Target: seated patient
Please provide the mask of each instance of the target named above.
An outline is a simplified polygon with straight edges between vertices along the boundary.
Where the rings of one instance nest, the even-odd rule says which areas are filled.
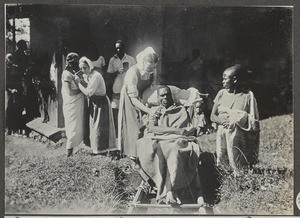
[[[185,107],[175,105],[173,101],[170,88],[167,86],[161,86],[157,91],[159,106],[150,108],[154,112],[152,117],[148,117],[148,123],[146,128],[144,137],[137,141],[137,154],[141,169],[141,173],[154,182],[157,188],[157,201],[162,201],[165,197],[166,203],[173,204],[181,204],[178,194],[178,190],[189,187],[194,189],[193,193],[193,197],[199,204],[203,203],[197,166],[199,161],[200,149],[198,144],[193,142],[196,140],[196,131],[191,126],[188,114]]]

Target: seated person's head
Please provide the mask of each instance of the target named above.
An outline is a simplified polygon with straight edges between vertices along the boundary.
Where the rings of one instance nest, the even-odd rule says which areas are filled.
[[[165,85],[163,85],[159,87],[157,91],[157,97],[159,105],[164,106],[166,108],[170,107],[174,102],[172,96],[171,91],[169,87]]]
[[[204,110],[204,105],[205,107],[204,102],[203,100],[199,100],[194,103],[195,113],[198,114],[202,114]]]

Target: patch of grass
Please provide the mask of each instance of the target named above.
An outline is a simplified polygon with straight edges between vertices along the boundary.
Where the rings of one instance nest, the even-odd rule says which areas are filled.
[[[255,166],[255,170],[242,172],[237,178],[228,172],[229,166],[223,166],[219,169],[222,179],[221,186],[219,189],[220,202],[217,206],[222,214],[234,214],[273,215],[291,215],[293,212],[293,127],[293,115],[282,115],[284,116],[273,117],[261,121],[260,143],[259,158],[259,163]],[[214,153],[215,151],[215,133],[202,138],[203,150]]]
[[[280,168],[285,167],[289,170],[293,170],[294,157],[293,140],[293,115],[283,115],[285,116],[272,117],[261,122],[260,145],[260,151],[259,156],[260,164],[265,168]]]
[[[81,151],[71,158],[66,158],[64,154],[48,158],[33,155],[29,156],[13,147],[6,149],[5,164],[5,207],[6,213],[42,213],[93,214],[126,213],[129,204],[132,200],[141,177],[131,169],[129,160],[125,159],[114,161],[102,156],[89,156],[86,151]],[[243,172],[237,177],[233,177],[225,167],[218,169],[221,176],[221,185],[219,189],[219,201],[217,205],[221,214],[252,214],[263,215],[272,214],[281,215],[292,214],[293,210],[293,141],[293,116],[289,115],[268,118],[261,121],[259,164],[255,167],[261,171],[251,171]],[[214,158],[216,134],[201,135],[202,150]],[[209,172],[203,172],[203,175],[209,177],[210,168]],[[53,152],[47,148],[44,152]],[[201,164],[206,168],[205,161]],[[212,182],[207,184],[211,186]]]
[[[293,210],[293,201],[292,197],[293,185],[293,180],[291,176],[269,173],[263,175],[259,174],[254,174],[247,172],[243,172],[237,177],[228,174],[224,175],[224,179],[219,193],[220,197],[220,202],[218,206],[222,214],[236,214],[269,215],[291,215]]]
[[[125,208],[126,203],[132,199],[134,192],[134,188],[129,179],[125,171],[129,163],[124,160],[118,162],[112,161],[108,158],[99,156],[91,157],[84,153],[81,153],[71,158],[67,158],[63,156],[55,158],[31,157],[31,159],[13,154],[6,157],[5,197],[6,213],[48,213],[52,211],[55,213],[60,212],[69,213],[90,213],[94,214],[103,213],[115,213],[122,212]]]

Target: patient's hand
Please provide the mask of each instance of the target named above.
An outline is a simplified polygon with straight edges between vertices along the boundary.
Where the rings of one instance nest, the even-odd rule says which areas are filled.
[[[222,126],[227,129],[228,129],[230,125],[229,126],[229,121],[228,120],[224,120],[222,123]]]

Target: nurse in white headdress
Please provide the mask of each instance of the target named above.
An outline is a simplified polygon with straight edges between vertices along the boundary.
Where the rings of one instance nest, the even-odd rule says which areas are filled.
[[[88,99],[88,109],[87,113],[88,127],[84,130],[89,132],[88,137],[89,141],[85,139],[85,144],[91,146],[93,154],[98,154],[103,153],[109,151],[116,150],[116,139],[112,111],[111,107],[110,102],[106,94],[106,88],[103,77],[99,72],[95,70],[91,60],[83,56],[79,61],[79,66],[81,70],[86,76],[86,82],[82,76],[76,76],[75,81],[77,82],[78,86],[82,93],[86,95]]]
[[[129,156],[136,156],[136,142],[140,133],[140,128],[142,127],[141,120],[141,116],[146,113],[151,115],[151,110],[141,102],[142,95],[145,90],[152,85],[154,81],[154,77],[156,73],[156,69],[158,61],[158,57],[156,53],[152,47],[147,47],[141,52],[136,56],[137,64],[133,66],[128,70],[124,79],[124,84],[121,93],[119,109],[118,124],[118,147],[122,154]]]

